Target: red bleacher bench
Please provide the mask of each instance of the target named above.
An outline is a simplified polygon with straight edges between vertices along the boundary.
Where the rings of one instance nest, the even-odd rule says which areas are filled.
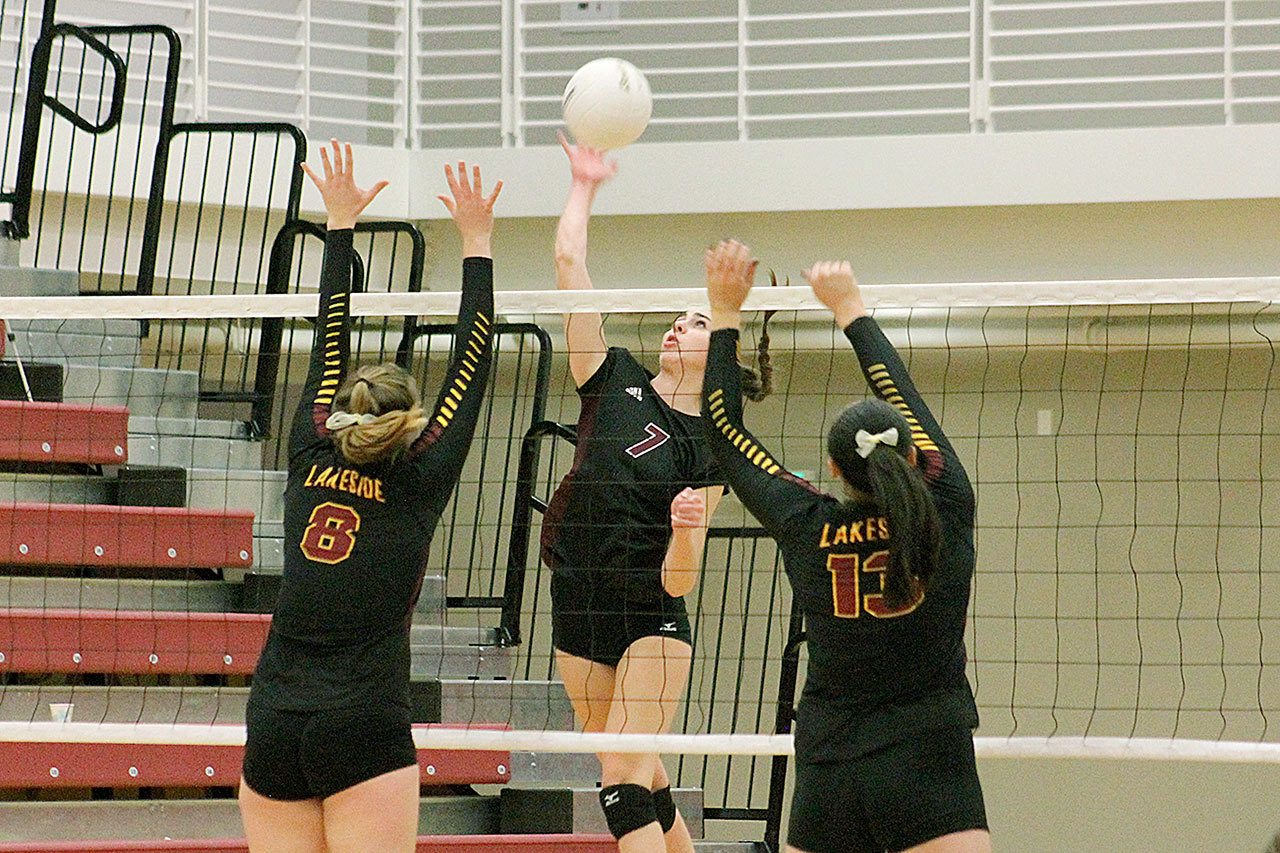
[[[536,835],[497,835],[419,836],[415,853],[560,853],[617,853],[617,844],[609,835],[540,834]],[[248,845],[244,839],[205,839],[207,840],[35,842],[0,843],[0,853],[168,853],[172,851],[184,853],[247,853]]]
[[[0,503],[0,563],[25,565],[130,567],[135,568],[249,568],[253,561],[253,515],[251,511],[70,504]]]
[[[119,406],[90,406],[61,403],[0,400],[0,461],[63,463],[79,463],[97,465],[123,465],[127,460],[129,409]]]
[[[211,612],[186,612],[0,608],[0,672],[49,673],[178,674],[248,675],[253,672],[269,630],[271,614]]]
[[[182,787],[231,786],[239,783],[244,749],[241,745],[143,744],[37,742],[0,742],[0,788],[133,787]],[[510,780],[510,751],[418,749],[418,761],[422,785],[504,784]],[[422,724],[414,728],[431,729],[452,728],[448,725]]]

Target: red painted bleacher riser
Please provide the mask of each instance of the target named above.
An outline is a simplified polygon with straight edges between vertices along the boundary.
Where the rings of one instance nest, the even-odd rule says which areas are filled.
[[[27,565],[52,565],[157,568],[249,568],[253,561],[253,512],[235,510],[198,510],[179,508],[64,504],[0,503],[0,563]]]
[[[29,609],[0,609],[0,672],[51,673],[175,674],[252,674],[269,630],[270,614],[138,611]]]
[[[0,742],[0,788],[167,787],[233,786],[239,783],[244,747],[236,745],[196,745],[19,742]],[[417,756],[423,785],[501,784],[510,781],[510,752],[495,751],[419,749]],[[450,728],[437,725],[420,725],[415,728]]]
[[[604,835],[477,835],[473,836],[419,836],[416,853],[560,853],[617,853],[617,844],[611,837]],[[170,853],[247,853],[249,847],[243,839],[119,842],[100,841],[71,842],[0,843],[0,853]]]
[[[58,403],[0,400],[0,461],[121,465],[127,461],[129,411],[125,407],[109,406],[89,406]]]

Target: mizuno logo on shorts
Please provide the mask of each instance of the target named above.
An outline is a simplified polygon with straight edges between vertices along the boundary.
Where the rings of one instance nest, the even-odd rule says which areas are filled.
[[[620,798],[620,794],[617,792],[611,792],[604,797],[604,806],[607,807],[612,806],[617,804]]]
[[[660,631],[675,632],[677,629],[675,622],[667,622],[662,625]]]

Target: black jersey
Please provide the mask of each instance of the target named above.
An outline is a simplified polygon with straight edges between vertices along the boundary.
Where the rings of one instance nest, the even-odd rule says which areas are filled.
[[[966,655],[963,637],[975,560],[973,547],[974,493],[954,450],[917,392],[899,356],[870,317],[858,319],[845,330],[875,394],[899,409],[910,425],[921,468],[940,516],[942,538],[940,560],[925,595],[906,608],[894,611],[883,602],[882,582],[894,538],[912,533],[892,530],[876,504],[841,502],[786,471],[743,426],[739,374],[736,363],[737,331],[719,329],[712,334],[704,392],[704,423],[713,451],[742,502],[778,542],[796,601],[805,616],[809,662],[807,678],[797,716],[796,755],[801,761],[846,760],[923,731],[946,725],[977,726],[977,710],[965,673]]]
[[[624,348],[612,347],[595,373],[578,389],[581,399],[576,452],[571,468],[554,493],[544,517],[541,539],[543,561],[565,577],[589,574],[592,583],[616,585],[631,603],[656,602],[662,595],[661,570],[672,533],[669,508],[674,497],[686,487],[700,488],[724,482],[703,437],[699,417],[672,409],[650,385],[653,376]]]
[[[353,231],[345,230],[327,233],[318,318],[306,384],[289,439],[289,463],[285,502],[285,561],[283,582],[267,645],[254,677],[255,697],[285,710],[318,710],[383,700],[407,704],[409,667],[408,629],[434,529],[459,477],[474,433],[491,361],[493,323],[492,260],[485,258],[466,258],[454,353],[443,387],[420,437],[397,459],[360,466],[346,462],[325,425],[349,360],[349,292]]]

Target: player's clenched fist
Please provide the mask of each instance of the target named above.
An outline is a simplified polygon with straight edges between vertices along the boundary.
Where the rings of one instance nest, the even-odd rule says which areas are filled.
[[[700,493],[690,488],[686,488],[675,496],[671,505],[671,522],[673,528],[691,528],[703,526],[706,506],[704,499]]]

